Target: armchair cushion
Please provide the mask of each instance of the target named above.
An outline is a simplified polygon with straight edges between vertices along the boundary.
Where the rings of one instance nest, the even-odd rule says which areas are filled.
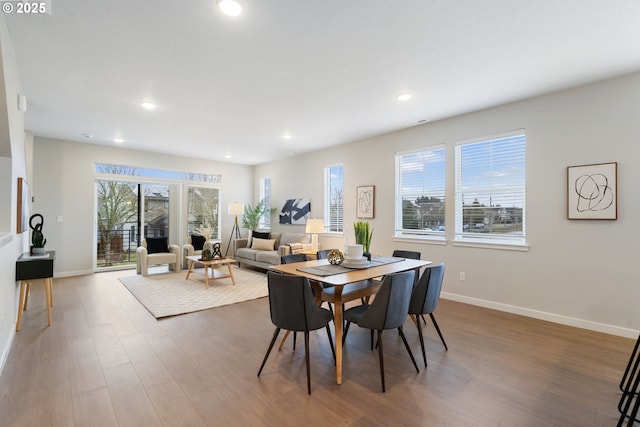
[[[207,239],[203,236],[192,234],[191,237],[191,245],[193,246],[194,250],[203,250],[204,245]]]
[[[168,241],[168,237],[160,237],[158,238],[146,238],[147,250],[148,254],[161,253],[165,253],[169,252]]]

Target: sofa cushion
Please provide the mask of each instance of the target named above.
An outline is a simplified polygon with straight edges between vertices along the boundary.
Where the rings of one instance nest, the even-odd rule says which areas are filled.
[[[203,236],[192,234],[191,237],[191,243],[194,248],[194,250],[202,250],[205,242],[206,242],[206,238]]]
[[[270,239],[270,232],[263,232],[255,231],[256,230],[252,231],[252,238],[266,239]]]
[[[263,262],[271,265],[275,265],[280,264],[280,257],[278,251],[256,251],[255,260],[259,262]]]
[[[275,240],[276,239],[263,239],[254,237],[252,240],[251,249],[259,250],[263,250],[270,251],[274,250]]]
[[[242,258],[255,261],[256,257],[256,253],[261,252],[248,248],[240,248],[236,251],[236,255],[235,255],[237,259]]]
[[[158,238],[145,238],[146,242],[148,254],[160,253],[164,253],[169,252],[168,245],[168,237],[160,237]]]

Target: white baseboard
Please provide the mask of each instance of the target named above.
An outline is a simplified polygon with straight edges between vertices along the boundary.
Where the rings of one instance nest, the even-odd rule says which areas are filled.
[[[54,278],[70,277],[94,274],[93,270],[81,270],[79,271],[75,271],[57,272],[54,274]]]
[[[14,341],[16,331],[15,330],[15,324],[11,331],[9,338],[6,343],[5,347],[3,349],[2,354],[0,360],[0,376],[2,376],[3,371]]]
[[[623,337],[636,339],[640,331],[627,328],[590,321],[526,308],[465,296],[444,292],[441,293],[441,298],[450,300],[511,313],[574,327],[600,332]]]

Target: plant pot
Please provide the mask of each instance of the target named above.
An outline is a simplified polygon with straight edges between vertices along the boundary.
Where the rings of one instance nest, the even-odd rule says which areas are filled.
[[[46,253],[46,248],[42,247],[40,248],[38,248],[31,246],[31,255],[45,255]]]
[[[371,253],[369,252],[363,252],[363,256],[367,258],[370,263],[371,260]]]

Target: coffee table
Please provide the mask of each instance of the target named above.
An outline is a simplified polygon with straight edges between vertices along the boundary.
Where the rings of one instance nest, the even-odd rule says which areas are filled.
[[[209,270],[211,270],[211,278],[215,280],[218,279],[231,278],[233,285],[235,285],[235,280],[232,272],[231,265],[237,261],[231,258],[219,258],[208,260],[202,260],[200,255],[186,256],[189,262],[189,266],[186,277],[188,280],[195,264],[200,264],[204,266],[204,272],[206,289],[209,289]],[[214,268],[217,266],[222,266],[226,264],[228,271],[228,275]]]

